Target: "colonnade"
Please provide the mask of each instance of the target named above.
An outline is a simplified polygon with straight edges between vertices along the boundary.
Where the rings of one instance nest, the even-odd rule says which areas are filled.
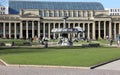
[[[2,36],[0,37],[6,38],[6,34],[10,35],[8,37],[8,38],[12,38],[11,35],[13,35],[13,38],[25,38],[23,37],[27,38],[25,39],[30,38],[29,34],[30,35],[31,33],[31,39],[32,38],[36,37],[34,36],[43,37],[47,37],[51,39],[51,38],[55,39],[56,37],[59,38],[60,36],[60,34],[56,34],[51,32],[52,29],[55,28],[63,28],[63,23],[61,22],[58,23],[54,22],[46,22],[42,21],[44,22],[36,21],[23,21],[21,22],[2,22],[0,23],[0,27],[2,30],[0,32]],[[66,24],[66,28],[82,27],[82,28],[85,33],[83,33],[83,37],[85,37],[89,39],[96,39],[100,37],[104,39],[106,39],[106,36],[109,36],[109,38],[116,38],[116,35],[119,34],[120,34],[120,23],[117,22],[111,23],[111,21],[99,21],[91,22],[93,21],[89,22],[81,22],[75,23],[68,21]],[[68,37],[70,37],[70,34],[68,34]],[[76,34],[73,34],[73,38],[74,36]]]

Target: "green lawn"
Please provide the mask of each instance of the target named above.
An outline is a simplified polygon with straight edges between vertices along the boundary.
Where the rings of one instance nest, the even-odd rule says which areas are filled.
[[[91,66],[104,62],[114,59],[119,58],[120,56],[120,48],[100,48],[102,47],[96,48],[88,48],[72,47],[68,48],[70,47],[66,48],[46,48],[48,49],[40,48],[13,48],[15,49],[11,48],[0,48],[0,59],[2,59],[6,62],[10,64],[24,64],[41,65],[51,65],[68,66],[82,66],[87,67]]]
[[[23,42],[27,42],[27,40],[19,39],[1,39],[0,37],[0,42],[6,43],[10,43],[14,42],[16,46],[17,44],[18,46],[23,44]]]

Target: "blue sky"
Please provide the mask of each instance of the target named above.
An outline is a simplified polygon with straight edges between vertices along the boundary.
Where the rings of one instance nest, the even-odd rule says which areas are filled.
[[[105,8],[120,8],[120,0],[21,0],[23,1],[57,1],[55,2],[59,1],[62,2],[60,1],[64,2],[62,1],[67,2],[101,2]],[[0,4],[3,5],[7,6],[8,0],[0,0]],[[16,1],[17,1],[18,0],[16,0]],[[19,0],[19,1],[20,1],[20,0]]]

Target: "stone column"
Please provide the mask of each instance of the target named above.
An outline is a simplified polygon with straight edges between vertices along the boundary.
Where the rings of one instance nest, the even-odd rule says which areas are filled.
[[[38,20],[38,37],[40,37],[40,22]]]
[[[64,11],[63,9],[62,12],[62,16],[65,16]]]
[[[28,21],[26,21],[26,39],[28,39]]]
[[[5,22],[3,22],[3,38],[6,38],[5,29]]]
[[[72,13],[72,18],[73,16],[73,10],[71,11]]]
[[[73,28],[75,28],[75,23],[73,23]],[[75,33],[73,33],[73,37],[75,37]]]
[[[60,23],[58,23],[58,27],[60,30]],[[58,38],[60,38],[60,32],[58,35]]]
[[[47,13],[48,13],[47,17],[51,16],[50,15],[50,11],[48,9]]]
[[[55,17],[55,11],[53,9],[52,14],[53,12],[53,17]]]
[[[89,40],[90,38],[90,24],[88,22],[88,36],[87,36]]]
[[[70,28],[70,23],[68,23],[68,28]],[[68,35],[68,38],[70,38],[70,32]]]
[[[81,35],[80,37],[81,33],[79,33],[78,36],[79,40],[81,37]],[[78,27],[80,27],[80,23],[78,23]]]
[[[16,29],[16,24],[18,23],[14,23],[14,38],[16,39],[17,38]]]
[[[96,35],[95,30],[95,23],[93,23],[92,28],[92,39],[95,40],[95,33]]]
[[[42,16],[44,16],[44,12],[46,11],[42,10]]]
[[[85,11],[85,17],[88,17],[88,13],[89,12]]]
[[[106,22],[104,20],[104,39],[106,39]]]
[[[67,16],[70,16],[69,13],[68,9],[67,12]]]
[[[100,27],[100,21],[98,21],[98,38],[101,38],[101,36],[100,33],[101,35],[100,29],[101,25]]]
[[[43,23],[43,37],[45,37],[45,23]]]
[[[32,21],[32,38],[34,38],[34,21]]]
[[[81,17],[85,16],[83,15],[83,11],[80,11]]]
[[[78,11],[76,11],[76,17],[78,17]]]
[[[23,38],[23,26],[21,21],[20,26],[20,38]]]
[[[50,34],[51,36],[50,31],[50,25],[52,24],[48,23],[48,37],[50,40]]]
[[[114,23],[114,40],[116,37],[116,23]]]
[[[53,39],[56,39],[55,34],[54,32],[53,35]],[[53,23],[53,29],[55,29],[55,23]]]
[[[83,23],[83,31],[85,31],[85,23]],[[83,32],[83,38],[85,38],[85,32]]]
[[[111,21],[109,21],[109,38],[112,38],[111,33],[112,32],[111,27]]]
[[[9,38],[11,38],[11,23],[9,23]]]

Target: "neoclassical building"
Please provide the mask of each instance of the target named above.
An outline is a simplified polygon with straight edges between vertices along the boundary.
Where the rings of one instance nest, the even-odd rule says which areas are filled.
[[[0,5],[0,14],[8,14],[8,8],[9,7],[5,6]]]
[[[0,37],[3,38],[16,38],[14,39],[24,38],[28,39],[29,38],[33,38],[36,36],[43,37],[47,37],[51,39],[59,38],[62,35],[60,34],[56,34],[51,32],[52,29],[55,28],[63,28],[63,18],[64,16],[68,16],[68,18],[66,21],[66,26],[67,28],[82,27],[82,28],[85,32],[85,35],[82,36],[85,37],[89,39],[97,39],[101,37],[101,38],[106,39],[106,36],[109,36],[109,38],[116,38],[116,34],[120,34],[120,17],[118,16],[110,16],[108,10],[104,10],[104,8],[102,4],[97,2],[45,2],[37,1],[39,2],[33,1],[12,1],[10,0],[9,3],[9,14],[7,15],[0,15]],[[70,37],[69,35],[68,33],[68,37]],[[74,35],[73,36],[74,38]]]
[[[109,10],[110,17],[111,16],[120,16],[120,8],[105,8],[105,10]]]

